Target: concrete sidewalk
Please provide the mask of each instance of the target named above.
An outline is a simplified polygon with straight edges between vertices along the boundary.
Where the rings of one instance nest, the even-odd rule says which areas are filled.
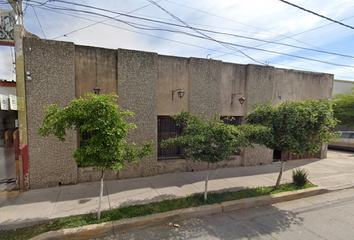
[[[27,192],[6,192],[0,193],[0,230],[19,228],[36,224],[46,220],[92,212],[96,212],[98,208],[99,192],[99,182],[95,182],[45,189],[31,190]],[[186,196],[195,193],[204,192],[204,182],[207,172],[183,172],[144,178],[113,181],[105,181],[102,205],[102,210],[114,209],[120,206],[141,204]],[[291,161],[286,164],[282,182],[291,182],[292,169],[300,167],[308,171],[310,180],[316,185],[333,190],[354,186],[354,153],[335,151],[328,151],[328,159],[312,159]],[[249,167],[226,168],[210,171],[208,191],[236,190],[242,188],[274,185],[278,175],[280,164],[275,163],[269,165]]]

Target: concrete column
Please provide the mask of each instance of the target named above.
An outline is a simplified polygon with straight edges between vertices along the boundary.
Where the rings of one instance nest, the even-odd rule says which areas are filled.
[[[264,103],[269,100],[272,100],[273,95],[274,67],[253,65],[247,65],[246,72],[246,90],[247,94],[245,104],[248,112],[252,106],[256,102],[260,102]],[[255,148],[246,148],[243,152],[242,166],[246,166],[272,163],[273,159],[273,150],[268,149],[257,145]]]
[[[76,131],[67,131],[66,142],[60,142],[55,136],[42,137],[37,134],[44,118],[44,113],[43,106],[54,104],[58,104],[61,108],[69,105],[71,100],[75,99],[75,51],[73,43],[46,40],[31,38],[24,38],[24,53],[25,71],[29,71],[31,76],[32,80],[26,80],[26,96],[28,136],[29,178],[31,188],[40,188],[53,187],[59,184],[73,184],[77,182],[77,166],[73,157],[73,153],[77,147],[77,138]]]
[[[135,113],[135,117],[126,120],[131,121],[137,125],[137,129],[132,130],[129,134],[127,141],[131,143],[132,142],[139,143],[143,141],[154,140],[154,151],[152,156],[144,159],[135,164],[126,164],[124,170],[120,171],[119,178],[130,178],[156,175],[157,151],[157,124],[158,102],[157,98],[158,74],[158,55],[155,53],[118,49],[118,102],[120,109],[129,110]]]
[[[196,115],[200,117],[204,111],[206,118],[220,112],[220,103],[221,69],[222,62],[213,60],[194,58],[190,58],[190,110],[191,114]]]

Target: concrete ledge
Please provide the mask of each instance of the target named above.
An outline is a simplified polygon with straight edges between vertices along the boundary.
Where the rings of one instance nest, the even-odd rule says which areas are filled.
[[[290,192],[286,192],[277,194],[263,196],[259,197],[243,199],[232,201],[225,202],[221,204],[223,208],[223,212],[249,208],[257,206],[272,204],[282,202],[294,200],[301,198],[305,198],[321,194],[328,192],[328,190],[323,188],[315,187],[316,188],[312,188],[294,191]]]
[[[136,229],[138,227],[145,227],[154,226],[163,223],[170,222],[174,222],[186,219],[204,216],[205,215],[209,215],[218,213],[222,213],[222,206],[219,204],[215,204],[211,205],[207,205],[199,207],[184,209],[177,210],[145,216],[115,221],[113,223],[115,232],[126,231],[132,228]]]
[[[124,232],[137,229],[137,228],[153,226],[168,222],[175,222],[186,219],[195,218],[207,215],[254,207],[257,206],[265,205],[305,198],[329,192],[327,189],[316,187],[307,189],[264,196],[231,201],[220,204],[207,205],[199,207],[178,210],[138,217],[99,224],[91,225],[70,229],[66,229],[44,233],[32,239],[33,240],[76,239],[85,239],[98,237],[123,231]]]
[[[56,231],[47,232],[40,235],[31,239],[32,240],[57,240],[66,239],[64,240],[86,239],[96,237],[98,237],[114,233],[114,229],[113,224],[112,222],[105,222],[105,223],[90,225],[85,226],[76,228],[68,229],[64,229]]]

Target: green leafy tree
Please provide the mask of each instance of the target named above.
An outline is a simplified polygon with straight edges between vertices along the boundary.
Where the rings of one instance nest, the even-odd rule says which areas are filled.
[[[252,110],[254,111],[249,114],[246,120],[248,124],[260,124],[270,128],[273,136],[272,141],[263,142],[262,139],[255,139],[255,142],[263,145],[269,148],[300,155],[308,153],[315,154],[320,150],[320,143],[328,143],[334,138],[338,137],[338,134],[333,132],[332,128],[336,125],[337,121],[333,115],[332,104],[330,100],[307,100],[303,101],[286,101],[274,106],[269,103],[256,105]],[[282,155],[280,172],[275,187],[278,190],[285,162],[283,154]]]
[[[205,162],[207,163],[207,174],[205,183],[204,200],[207,200],[207,189],[209,174],[209,163],[216,163],[227,159],[235,153],[233,152],[252,145],[250,139],[254,139],[258,141],[264,141],[270,137],[271,137],[269,129],[261,126],[248,126],[250,125],[235,126],[229,125],[220,120],[220,116],[216,114],[208,119],[203,116],[200,120],[197,116],[192,115],[188,112],[183,111],[179,114],[172,116],[178,126],[183,126],[183,133],[179,136],[165,140],[161,144],[162,147],[173,146],[180,146],[184,148],[185,152],[184,156],[188,159]]]
[[[61,141],[65,141],[66,131],[80,129],[80,131],[88,133],[90,137],[81,147],[75,150],[74,155],[76,163],[84,167],[91,166],[95,166],[96,169],[101,170],[101,184],[99,206],[97,217],[100,220],[101,205],[103,190],[103,180],[105,170],[123,169],[125,162],[135,162],[152,154],[153,150],[152,142],[145,142],[138,144],[133,143],[129,144],[125,141],[129,131],[137,127],[135,124],[124,121],[123,117],[133,116],[134,114],[129,111],[119,110],[117,103],[118,96],[114,94],[104,95],[87,94],[85,98],[76,99],[72,100],[69,106],[62,108],[55,104],[43,107],[46,112],[43,123],[38,132],[42,136],[54,135]]]
[[[354,126],[354,88],[352,88],[352,93],[348,94],[338,94],[334,95],[333,99],[334,101],[333,108],[334,112],[334,116],[339,120],[341,125],[349,126],[350,127]]]

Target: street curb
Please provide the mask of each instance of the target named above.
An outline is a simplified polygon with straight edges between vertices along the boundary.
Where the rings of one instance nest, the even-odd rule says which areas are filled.
[[[234,211],[234,210],[245,209],[264,205],[268,205],[276,203],[294,200],[302,198],[305,198],[326,193],[329,191],[327,189],[318,187],[294,191],[290,192],[286,192],[275,194],[251,198],[237,200],[225,202],[221,204],[223,208],[223,212]]]
[[[87,239],[116,233],[117,232],[126,232],[134,228],[134,229],[144,227],[154,226],[163,223],[172,222],[214,214],[243,209],[282,202],[305,198],[330,192],[328,189],[318,187],[264,196],[243,199],[225,202],[220,204],[215,204],[192,208],[176,210],[163,213],[154,214],[146,216],[138,217],[99,224],[90,225],[71,229],[66,229],[44,233],[33,238],[30,240],[52,240]]]

